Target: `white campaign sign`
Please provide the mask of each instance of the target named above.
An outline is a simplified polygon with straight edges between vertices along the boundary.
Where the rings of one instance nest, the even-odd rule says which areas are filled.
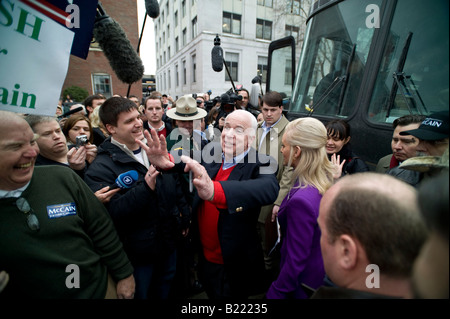
[[[9,0],[0,2],[0,109],[24,114],[55,115],[56,108],[67,72],[74,33],[56,22],[50,18],[19,1]]]

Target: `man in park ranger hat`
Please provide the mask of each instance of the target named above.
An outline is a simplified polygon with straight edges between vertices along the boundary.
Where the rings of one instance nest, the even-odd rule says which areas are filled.
[[[182,149],[185,151],[189,151],[194,149],[199,150],[206,142],[201,126],[207,113],[204,109],[198,107],[196,100],[190,95],[185,95],[176,100],[176,107],[166,111],[166,115],[170,118],[174,120],[177,128],[172,131],[170,135],[166,138],[168,151],[171,151],[177,149]]]
[[[166,111],[166,115],[175,122],[174,128],[170,134],[166,138],[168,152],[181,153],[191,157],[191,150],[201,150],[206,143],[208,142],[204,136],[201,126],[207,113],[204,109],[198,106],[197,101],[191,94],[180,97],[174,104],[177,106]],[[186,237],[182,238],[178,243],[178,248],[177,252],[178,256],[177,274],[174,285],[173,294],[175,298],[183,298],[187,292],[199,291],[203,289],[198,277],[196,269],[194,265],[196,257],[191,246],[191,233]],[[192,185],[189,181],[189,173],[184,173],[181,182],[182,189],[187,195],[187,200],[191,207],[194,195]]]

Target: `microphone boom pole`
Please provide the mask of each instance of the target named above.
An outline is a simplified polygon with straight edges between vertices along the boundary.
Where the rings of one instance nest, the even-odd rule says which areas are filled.
[[[146,12],[143,23],[141,30],[141,33],[139,38],[137,48],[136,50],[139,55],[139,51],[142,38],[144,30],[147,17],[147,13]],[[127,99],[130,93],[131,87],[132,84],[130,83],[128,87],[127,94]]]
[[[235,85],[231,76],[230,72],[226,63],[224,59],[223,58],[223,63],[226,69],[228,75],[230,79],[234,92],[237,93]]]

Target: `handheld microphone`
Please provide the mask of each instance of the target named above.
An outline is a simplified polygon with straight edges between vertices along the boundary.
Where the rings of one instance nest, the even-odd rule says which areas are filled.
[[[72,110],[68,111],[57,117],[58,121],[59,120],[66,117],[70,115],[78,112],[83,110],[83,107],[79,106],[81,107],[78,107]]]
[[[129,84],[136,82],[142,79],[144,72],[144,67],[142,61],[132,46],[124,31],[120,25],[106,14],[99,2],[97,9],[97,15],[93,31],[95,39],[99,44],[110,64],[120,81]]]
[[[136,170],[131,170],[126,172],[119,175],[116,179],[115,184],[114,184],[110,186],[110,190],[118,188],[122,189],[126,189],[130,188],[135,184],[138,179],[138,174]]]
[[[154,19],[158,17],[160,13],[160,10],[158,2],[155,0],[145,0],[146,11],[149,16]]]
[[[217,34],[214,40],[214,46],[212,50],[211,55],[212,67],[215,72],[221,72],[223,69],[223,51],[221,47],[220,46],[220,39],[218,35]]]

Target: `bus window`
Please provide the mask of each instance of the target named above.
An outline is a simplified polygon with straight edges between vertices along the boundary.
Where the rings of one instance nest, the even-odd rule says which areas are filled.
[[[381,6],[381,1],[367,0],[355,0],[341,2],[324,10],[313,17],[308,26],[310,31],[303,47],[296,78],[300,81],[294,85],[293,101],[290,112],[307,113],[312,112],[316,115],[324,115],[346,117],[352,114],[354,110],[373,36],[374,30],[367,27],[365,23],[367,15],[364,9],[369,4]]]
[[[377,123],[391,123],[398,117],[412,113],[427,114],[449,108],[449,79],[448,75],[449,65],[449,39],[448,20],[449,4],[448,0],[427,2],[419,0],[399,0],[397,4],[375,84],[374,90],[368,111],[370,121]]]
[[[287,36],[287,37],[271,42],[269,49],[269,56],[267,77],[271,79],[271,80],[267,82],[266,91],[278,91],[285,99],[290,99],[292,95],[292,86],[294,81],[295,59],[295,40],[293,36]]]

